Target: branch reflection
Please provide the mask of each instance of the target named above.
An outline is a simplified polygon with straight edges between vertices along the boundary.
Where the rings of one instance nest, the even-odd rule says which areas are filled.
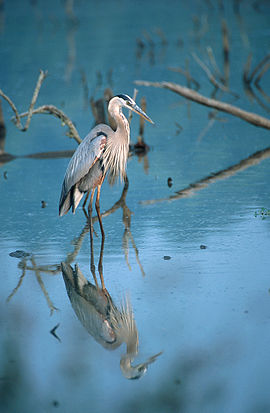
[[[34,257],[34,254],[18,250],[10,253],[10,256],[21,259],[18,266],[22,271],[21,275],[17,284],[7,299],[7,302],[11,300],[21,286],[27,271],[32,271],[35,275],[49,307],[51,314],[53,313],[56,308],[55,307],[50,299],[45,286],[41,277],[41,273],[46,274],[55,275],[62,271],[60,263],[48,265],[37,264]],[[101,214],[102,218],[106,217],[118,210],[121,207],[123,211],[123,217],[124,229],[122,245],[123,246],[125,258],[129,269],[131,269],[128,259],[129,251],[129,239],[135,252],[136,260],[144,277],[145,273],[139,258],[139,253],[130,229],[131,219],[131,212],[126,203],[126,197],[129,185],[128,179],[126,176],[124,187],[120,199],[110,208]],[[68,253],[65,260],[65,264],[69,265],[74,262],[82,246],[84,238],[89,231],[89,225],[88,220],[78,236],[70,243],[75,246],[72,251]],[[97,221],[99,217],[95,216],[92,218],[93,224]]]
[[[265,159],[270,158],[270,146],[260,151],[258,151],[234,165],[230,167],[211,174],[208,176],[200,180],[190,184],[189,186],[185,188],[175,192],[175,194],[165,198],[156,199],[141,201],[141,205],[142,204],[146,205],[153,204],[160,202],[177,200],[180,198],[184,198],[188,197],[193,196],[195,192],[205,188],[209,185],[216,182],[230,177],[241,171],[258,164]]]

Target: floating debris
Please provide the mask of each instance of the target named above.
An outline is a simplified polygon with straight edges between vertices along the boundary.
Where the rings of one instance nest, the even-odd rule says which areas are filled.
[[[59,323],[54,327],[52,327],[54,328],[50,330],[50,332],[60,343],[61,341],[61,340],[56,333],[56,331],[60,324]]]
[[[173,181],[171,177],[169,177],[167,181],[167,184],[169,188],[171,188],[173,184]]]
[[[261,208],[259,211],[255,211],[254,216],[255,214],[255,218],[256,217],[260,216],[262,219],[266,219],[267,216],[270,216],[270,209],[265,208]]]
[[[30,256],[31,254],[28,253],[22,250],[16,250],[16,251],[9,253],[9,256],[17,258],[25,258]]]
[[[179,135],[183,129],[183,127],[177,122],[175,122],[176,126],[177,126],[176,135]]]

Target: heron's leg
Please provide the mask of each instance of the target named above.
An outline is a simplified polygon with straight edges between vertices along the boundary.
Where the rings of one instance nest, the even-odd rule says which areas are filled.
[[[103,227],[102,221],[100,213],[100,203],[99,205],[100,193],[101,187],[104,180],[104,178],[103,177],[99,186],[98,184],[97,191],[96,201],[95,205],[98,218],[101,232],[102,236],[102,237],[105,241],[105,233]]]
[[[82,207],[85,212],[85,206],[87,202],[89,195],[90,191],[88,191],[86,195],[85,199],[82,206]]]
[[[103,236],[101,242],[100,254],[99,258],[98,269],[100,277],[102,288],[103,291],[107,292],[106,288],[105,287],[104,279],[103,274],[103,259],[104,243],[105,239]]]
[[[88,221],[89,225],[90,241],[90,254],[91,258],[90,263],[90,269],[94,280],[97,287],[98,288],[97,278],[96,278],[94,261],[94,257],[93,240],[93,231],[92,212],[92,207],[95,190],[96,189],[92,189],[89,203],[88,208]],[[87,197],[88,199],[88,194]]]
[[[99,186],[98,184],[97,190],[97,194],[96,201],[95,205],[99,222],[100,226],[101,234],[102,234],[101,247],[99,261],[98,268],[100,276],[102,287],[103,290],[106,290],[104,281],[103,272],[103,256],[105,237],[105,233],[103,228],[102,221],[100,213],[100,204],[99,206],[100,193],[101,187],[104,180],[104,178],[103,177]]]

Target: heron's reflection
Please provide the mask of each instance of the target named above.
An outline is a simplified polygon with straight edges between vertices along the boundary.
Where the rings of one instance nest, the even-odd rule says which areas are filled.
[[[129,296],[126,295],[121,305],[117,307],[106,289],[99,287],[94,270],[94,263],[91,262],[92,273],[94,280],[94,285],[86,279],[77,265],[73,268],[69,264],[62,262],[61,265],[62,273],[68,296],[74,311],[79,320],[88,332],[94,339],[106,349],[113,350],[117,348],[124,343],[126,344],[126,353],[121,356],[120,363],[121,370],[124,376],[128,379],[137,379],[144,375],[147,370],[149,364],[153,363],[161,353],[156,354],[144,362],[136,365],[131,365],[138,353],[139,349],[138,333]],[[103,245],[100,252],[100,259],[102,262],[103,250],[102,252]],[[104,281],[102,272],[101,274],[102,286]],[[91,261],[93,256],[91,255]]]

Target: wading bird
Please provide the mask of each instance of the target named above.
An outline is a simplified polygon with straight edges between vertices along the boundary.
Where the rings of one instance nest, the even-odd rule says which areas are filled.
[[[135,112],[151,123],[154,123],[135,102],[128,95],[120,94],[111,99],[108,106],[108,113],[114,119],[116,126],[115,131],[106,124],[100,124],[93,128],[80,144],[71,159],[67,168],[62,188],[59,205],[59,215],[61,216],[67,213],[71,207],[74,214],[79,204],[81,199],[85,193],[88,193],[83,205],[85,206],[89,193],[91,192],[88,209],[90,222],[91,224],[92,210],[92,206],[95,190],[97,187],[97,193],[95,205],[103,239],[105,237],[101,219],[99,206],[100,192],[101,187],[107,173],[111,184],[119,176],[121,180],[125,177],[126,165],[129,151],[130,131],[129,124],[121,109],[124,107]]]

